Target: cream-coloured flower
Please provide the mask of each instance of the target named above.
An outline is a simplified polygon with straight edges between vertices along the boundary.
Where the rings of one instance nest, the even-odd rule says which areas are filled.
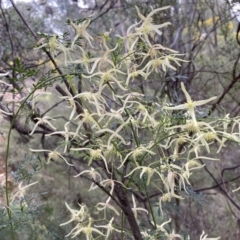
[[[112,205],[109,203],[111,199],[111,197],[109,197],[106,202],[99,202],[96,206],[97,210],[100,211],[104,210],[109,209],[115,212],[116,215],[120,215],[116,208]]]
[[[11,204],[16,198],[17,197],[21,199],[25,197],[26,189],[33,185],[34,185],[39,182],[37,180],[36,182],[29,184],[25,186],[22,186],[22,183],[24,182],[21,182],[19,183],[17,192],[15,193],[11,199]]]
[[[9,75],[9,72],[5,72],[7,73],[0,73],[0,77],[6,76]]]
[[[132,171],[126,175],[125,177],[127,177],[133,174],[133,172],[135,172],[137,170],[142,169],[141,173],[140,174],[140,180],[145,172],[147,175],[147,183],[145,184],[149,185],[150,183],[150,181],[152,177],[155,173],[159,176],[163,183],[165,183],[165,185],[166,185],[165,181],[162,175],[154,168],[143,166],[139,166],[135,168]]]
[[[206,233],[206,236],[204,231],[203,231],[200,237],[200,240],[216,240],[220,239],[220,237],[214,238],[210,238],[206,237],[208,236]]]
[[[105,72],[100,71],[88,76],[82,75],[83,77],[87,78],[91,78],[97,76],[95,77],[100,77],[101,80],[99,84],[98,83],[99,91],[100,92],[102,91],[102,87],[107,83],[116,83],[118,87],[124,91],[128,91],[127,90],[122,84],[121,81],[116,78],[116,73],[119,73],[125,75],[125,73],[121,71],[114,68],[113,68],[111,69],[110,69]]]
[[[193,159],[189,160],[187,163],[184,164],[184,168],[187,170],[185,171],[183,176],[187,177],[188,179],[190,176],[190,171],[192,171],[194,169],[198,169],[203,167],[206,165],[201,165],[198,161],[197,163],[197,159]]]
[[[92,234],[95,233],[96,233],[102,236],[106,236],[104,234],[97,229],[93,227],[92,226],[93,221],[90,217],[86,226],[82,223],[81,222],[76,225],[66,237],[72,235],[71,238],[74,238],[82,233],[85,234],[85,239],[90,240],[94,239],[93,238]]]
[[[71,108],[72,108],[72,109],[71,113],[69,117],[69,121],[71,121],[74,116],[77,112],[77,108],[75,100],[73,98],[69,92],[68,95],[69,96],[62,96],[59,98],[65,99],[69,106],[66,107]]]
[[[70,54],[69,52],[70,50],[71,49],[64,46],[56,35],[54,35],[50,37],[47,43],[43,43],[43,44],[35,48],[35,50],[42,49],[40,48],[48,47],[50,52],[53,56],[57,55],[57,51],[55,50],[58,50],[64,54],[64,61],[65,65],[67,65],[68,57],[70,60]]]
[[[157,33],[158,35],[162,35],[162,33],[159,29],[169,25],[171,24],[170,22],[162,23],[164,24],[156,25],[152,24],[153,21],[152,16],[157,12],[165,10],[170,8],[170,6],[159,8],[152,10],[146,17],[141,14],[137,6],[136,7],[138,16],[139,16],[142,22],[143,23],[139,26],[141,27],[136,28],[136,33],[133,33],[133,35],[137,35],[141,37],[143,36],[143,40],[151,46],[153,45],[150,43],[148,35],[152,33],[153,32]]]
[[[180,234],[176,234],[174,230],[171,233],[167,233],[169,232],[162,227],[171,221],[171,219],[168,221],[167,221],[160,225],[157,224],[155,225],[157,228],[155,231],[154,235],[151,234],[151,236],[149,235],[145,232],[143,236],[146,237],[147,240],[153,240],[160,239],[159,237],[163,235],[167,238],[165,238],[163,239],[170,240],[174,240],[179,239],[183,240],[183,238]],[[162,232],[161,235],[157,232]],[[153,222],[152,224],[154,225]]]
[[[167,232],[164,227],[165,225],[171,222],[171,219],[167,220],[169,221],[164,222],[160,225],[156,224],[157,230],[156,228],[156,232],[160,231],[164,233],[168,233]]]
[[[193,101],[190,96],[188,92],[187,92],[183,82],[181,82],[181,87],[183,92],[184,92],[187,102],[174,107],[163,107],[163,109],[168,110],[184,110],[184,109],[188,110],[189,113],[192,119],[194,126],[198,127],[195,113],[195,107],[203,105],[216,99],[217,97],[215,96],[210,98],[206,100]]]
[[[148,76],[148,74],[146,74],[143,70],[145,69],[140,70],[142,69],[137,69],[138,66],[134,65],[131,69],[128,70],[128,76],[126,81],[126,85],[128,86],[131,79],[133,80],[139,76],[141,76],[146,80]]]
[[[73,177],[78,177],[82,175],[83,174],[88,173],[88,176],[93,180],[96,182],[98,177],[100,182],[102,179],[101,174],[96,171],[95,170],[95,169],[91,167],[91,170],[85,170],[78,174]],[[96,188],[97,187],[98,187],[93,181],[88,191],[90,191]]]
[[[1,109],[0,108],[0,112],[1,112],[7,115],[13,115],[13,113],[5,111]],[[0,79],[0,83],[1,83],[9,87],[13,86],[11,84],[7,84],[7,83],[1,80]],[[9,72],[5,72],[7,73],[0,73],[0,77],[6,76],[9,75]]]
[[[164,163],[166,164],[162,164],[160,168],[162,172],[162,173],[166,171],[168,172],[167,175],[165,182],[167,191],[174,195],[175,191],[175,186],[176,182],[175,179],[178,179],[179,186],[183,185],[185,192],[187,192],[185,185],[186,185],[185,182],[189,184],[190,186],[190,182],[188,180],[187,176],[182,173],[184,173],[181,167],[177,165],[172,163],[170,164]],[[181,187],[180,188],[181,190]]]
[[[164,194],[159,198],[159,207],[161,215],[162,217],[163,215],[162,206],[162,202],[170,202],[172,198],[183,199],[184,199],[184,198],[174,193],[168,192]]]
[[[113,68],[115,68],[115,64],[114,63],[111,59],[111,53],[117,49],[118,48],[118,44],[115,44],[117,45],[113,48],[112,49],[106,48],[106,50],[102,56],[97,58],[94,63],[92,67],[92,69],[90,73],[94,73],[93,72],[96,68],[98,64],[98,72],[101,72],[101,69],[105,69],[109,67],[109,65]]]
[[[108,169],[108,166],[107,161],[103,154],[101,149],[99,147],[99,149],[83,148],[72,148],[69,150],[76,151],[82,151],[86,150],[89,151],[90,158],[88,164],[89,167],[91,165],[93,160],[99,160],[99,159],[103,160],[104,163],[107,171],[110,173]]]
[[[34,118],[34,120],[38,120],[35,125],[33,129],[29,135],[32,135],[38,126],[39,125],[47,125],[51,127],[52,129],[56,130],[56,128],[51,124],[49,120],[56,120],[52,118],[47,116],[43,116],[45,117],[39,118],[40,117]]]
[[[138,157],[145,153],[146,155],[147,153],[153,155],[157,154],[152,151],[148,149],[151,147],[145,147],[142,145],[140,146],[128,153],[121,164],[118,168],[118,169],[121,168],[131,155],[132,155],[135,162],[137,166],[139,166],[136,160],[137,160],[137,156]]]
[[[167,70],[167,68],[169,68],[175,71],[178,70],[170,63],[173,62],[177,65],[180,66],[180,61],[185,62],[189,62],[182,59],[176,57],[176,55],[182,55],[180,54],[171,54],[169,55],[165,55],[158,58],[153,59],[149,61],[146,65],[143,70],[147,69],[146,72],[147,75],[151,73],[154,70],[157,74],[159,71],[160,66],[165,74]]]
[[[55,161],[56,161],[60,160],[58,159],[61,158],[65,161],[67,165],[71,166],[75,166],[74,165],[69,163],[66,159],[67,158],[63,157],[61,153],[56,150],[58,149],[52,150],[54,151],[43,149],[29,149],[30,151],[35,152],[48,152],[48,156],[46,164],[50,164],[49,163],[51,159]]]
[[[97,228],[103,228],[107,229],[107,233],[106,234],[105,239],[108,239],[109,235],[114,231],[115,231],[119,233],[123,232],[122,231],[117,229],[114,227],[113,227],[112,223],[114,219],[114,217],[112,217],[112,218],[108,223],[107,225],[101,225],[99,226],[93,225]]]
[[[56,131],[52,133],[48,134],[45,135],[48,136],[60,134],[64,137],[65,141],[65,147],[63,152],[66,153],[68,144],[72,136],[73,138],[76,134],[75,132],[71,132],[70,133],[69,128],[68,126],[70,122],[67,122],[64,126],[65,131]]]
[[[86,39],[92,48],[94,48],[91,42],[93,39],[93,38],[86,30],[89,25],[91,21],[89,18],[88,20],[86,20],[78,24],[78,25],[74,23],[71,21],[70,20],[70,24],[75,30],[75,36],[73,40],[71,45],[71,49],[73,49],[73,47],[76,41],[79,37],[82,37]]]
[[[140,211],[146,212],[148,215],[148,211],[146,209],[139,207],[136,206],[136,202],[133,194],[132,197],[133,205],[132,210],[134,214],[135,219],[137,219],[137,212]]]
[[[240,187],[239,187],[236,189],[231,191],[234,192],[239,191],[240,189]]]
[[[90,63],[94,62],[99,58],[90,58],[83,48],[77,45],[78,46],[75,46],[79,48],[81,52],[81,57],[80,55],[79,59],[72,61],[70,61],[70,63],[77,64],[82,64],[85,68],[89,74],[93,71],[94,71],[94,68],[90,71],[89,67]]]
[[[102,129],[97,131],[96,134],[107,133],[105,132],[112,133],[112,134],[109,138],[108,140],[107,147],[111,145],[111,141],[115,138],[117,138],[125,145],[127,145],[126,141],[124,139],[119,133],[125,126],[129,124],[129,123],[132,118],[131,115],[127,120],[120,125],[117,129],[113,130],[112,130],[108,128]]]
[[[94,117],[96,114],[98,117],[98,113],[90,113],[89,110],[85,109],[83,109],[83,113],[79,114],[75,119],[82,119],[78,122],[78,126],[75,132],[76,132],[75,137],[77,136],[81,128],[84,123],[89,124],[92,128],[96,128],[99,129],[99,121],[97,121]]]
[[[79,204],[80,208],[79,210],[71,209],[67,203],[65,201],[65,204],[68,210],[70,211],[71,215],[71,219],[68,221],[64,223],[60,224],[60,226],[63,226],[68,224],[74,221],[79,222],[81,222],[85,220],[85,219],[88,215],[88,211],[85,205],[83,205]]]
[[[127,61],[128,63],[125,65],[129,66],[129,61],[130,59],[128,57],[133,54],[134,54],[134,48],[139,38],[135,33],[135,35],[132,33],[130,32],[140,23],[134,23],[134,24],[130,26],[127,30],[126,36],[123,36],[123,37],[119,35],[115,35],[121,39],[123,39],[125,44],[125,48],[127,53],[123,56],[123,59],[127,59]]]
[[[0,83],[2,83],[7,86],[9,87],[13,86],[12,85],[5,82],[1,80],[0,79]],[[0,77],[3,77],[9,75],[9,72],[5,72],[7,73],[0,73]]]
[[[86,91],[75,95],[74,97],[70,98],[68,98],[74,100],[75,98],[79,98],[84,100],[87,101],[95,106],[98,114],[99,116],[102,114],[100,113],[104,111],[104,105],[107,104],[105,99],[101,96],[101,92],[100,91],[96,92],[89,91],[89,92]],[[104,88],[104,86],[103,86],[101,90],[105,89]]]

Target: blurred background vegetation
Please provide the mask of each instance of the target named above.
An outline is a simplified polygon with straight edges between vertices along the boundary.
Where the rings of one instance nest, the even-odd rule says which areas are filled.
[[[93,36],[112,30],[116,34],[125,35],[127,30],[128,26],[136,22],[137,17],[135,5],[139,7],[140,11],[145,15],[150,12],[150,6],[157,8],[170,5],[170,10],[154,15],[154,22],[161,23],[169,21],[171,25],[163,30],[161,38],[151,40],[157,43],[185,54],[179,58],[186,60],[175,72],[169,69],[165,75],[157,73],[154,78],[134,87],[141,88],[143,92],[154,91],[150,94],[160,101],[166,100],[173,103],[179,103],[183,101],[184,97],[180,88],[180,82],[184,81],[189,93],[195,99],[206,99],[212,96],[219,96],[217,103],[199,112],[200,117],[208,116],[209,111],[217,117],[222,117],[229,113],[233,117],[238,116],[240,112],[240,50],[239,18],[237,13],[238,1],[216,0],[61,0],[33,0],[28,2],[22,1],[12,1],[34,33],[59,34],[70,31],[74,37],[74,32],[66,23],[68,19],[72,20],[79,19],[92,15],[92,21],[89,30]],[[19,239],[65,239],[65,235],[70,231],[71,227],[60,228],[59,224],[69,219],[69,214],[65,208],[64,202],[70,203],[77,208],[78,203],[86,203],[90,206],[94,206],[98,201],[100,191],[88,192],[89,182],[82,178],[72,178],[76,173],[72,168],[68,168],[64,162],[54,162],[48,165],[43,164],[46,160],[44,154],[37,155],[30,152],[28,148],[55,148],[57,139],[45,137],[44,128],[32,136],[28,135],[34,125],[33,116],[51,109],[50,116],[58,119],[58,128],[63,127],[66,117],[71,113],[66,111],[65,105],[57,94],[56,85],[47,87],[48,94],[39,94],[26,105],[25,113],[18,118],[13,128],[11,139],[9,165],[9,184],[15,186],[15,182],[24,179],[36,179],[40,182],[29,191],[29,203],[30,209],[28,214],[19,213],[15,220],[19,223],[18,234]],[[179,203],[170,203],[165,205],[165,209],[172,217],[176,230],[190,235],[193,240],[198,239],[203,229],[209,234],[223,237],[220,239],[240,239],[240,196],[237,191],[234,195],[231,190],[240,186],[240,150],[238,145],[229,143],[221,153],[212,156],[221,160],[217,162],[206,162],[206,168],[200,170],[191,178],[192,192]],[[9,99],[20,99],[26,95],[30,87],[55,69],[47,55],[33,49],[37,43],[31,32],[16,12],[10,1],[6,0],[0,0],[0,72],[11,71],[7,79],[13,86],[14,91],[1,86],[4,97],[0,100]],[[1,115],[0,142],[0,180],[4,183],[4,167],[5,150],[11,117]],[[8,231],[4,217],[0,218],[0,239],[9,239]],[[63,56],[59,55],[57,61],[64,74]],[[2,189],[1,205],[5,206],[4,193]],[[80,165],[79,169],[85,169],[85,165]],[[68,156],[70,161],[74,156]],[[13,111],[15,106],[11,104]],[[4,215],[3,210],[0,214]]]

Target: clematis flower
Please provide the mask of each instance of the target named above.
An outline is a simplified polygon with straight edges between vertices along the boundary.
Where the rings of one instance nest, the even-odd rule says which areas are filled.
[[[57,135],[55,134],[60,134],[64,137],[65,141],[65,145],[64,152],[65,154],[67,150],[68,143],[71,137],[73,137],[77,134],[75,132],[71,132],[70,133],[69,128],[68,126],[70,122],[67,122],[64,126],[65,131],[56,131],[52,133],[48,134],[46,134],[46,136]]]
[[[229,135],[231,139],[232,136],[232,139],[238,142],[237,138],[234,135],[230,134],[220,131],[215,131],[213,127],[210,124],[212,123],[202,122],[204,121],[198,122],[197,120],[194,124],[193,120],[187,120],[185,125],[178,125],[167,128],[165,129],[170,130],[177,128],[181,128],[183,131],[187,131],[194,134],[191,140],[189,139],[188,141],[196,145],[199,141],[204,146],[205,146],[207,151],[210,152],[209,145],[208,141],[211,141],[216,140],[220,145],[219,149],[217,153],[221,150],[221,148],[225,146],[224,143],[226,141],[219,139],[218,134],[225,136]],[[171,143],[176,140],[175,138]]]
[[[116,137],[117,138],[125,145],[127,145],[126,141],[124,139],[121,135],[117,134],[127,125],[128,125],[132,118],[131,116],[116,129],[114,131],[110,129],[107,128],[103,129],[97,131],[96,134],[99,134],[107,132],[111,133],[113,134],[109,137],[108,141],[107,146],[110,146],[111,145],[111,141]]]
[[[73,236],[70,238],[73,238],[81,234],[81,233],[85,234],[86,238],[84,239],[88,240],[92,240],[93,238],[92,234],[95,232],[96,233],[100,235],[105,236],[104,234],[97,229],[93,227],[92,228],[92,224],[93,220],[90,218],[89,217],[89,221],[86,227],[84,224],[80,223],[79,223],[74,227],[76,228],[73,228],[69,234],[65,236],[67,237],[71,235]]]
[[[22,183],[24,182],[22,182],[18,185],[18,189],[17,191],[13,196],[11,200],[11,204],[16,198],[17,197],[21,198],[19,199],[24,198],[27,187],[28,188],[31,186],[36,184],[37,183],[39,182],[37,181],[35,182],[30,184],[22,187]]]
[[[197,163],[197,159],[192,159],[190,160],[186,163],[185,163],[183,167],[187,170],[182,175],[187,177],[188,178],[189,178],[191,174],[190,171],[190,170],[202,168],[206,165],[204,164],[205,165],[201,165],[198,161]]]
[[[200,240],[219,240],[220,238],[221,237],[214,238],[210,238],[206,237],[209,235],[205,234],[205,232],[203,231],[200,237]]]
[[[77,94],[73,97],[71,98],[67,98],[70,100],[74,100],[75,98],[79,98],[84,100],[87,101],[95,106],[97,111],[98,115],[101,115],[101,113],[104,109],[104,105],[107,104],[105,99],[101,96],[101,94],[100,90],[103,90],[105,86],[104,86],[97,92],[93,93],[92,91],[88,92],[84,92]]]
[[[113,211],[118,215],[119,215],[119,213],[116,209],[115,207],[110,204],[109,203],[112,198],[111,196],[113,195],[113,194],[115,183],[116,182],[121,185],[125,188],[127,189],[129,189],[125,187],[121,182],[112,180],[113,179],[108,179],[101,181],[100,184],[102,186],[106,189],[109,187],[110,187],[109,194],[110,195],[106,201],[107,202],[101,202],[96,205],[97,210],[101,211],[107,209],[107,208],[112,210]],[[99,186],[95,185],[97,186],[92,187],[91,191],[92,190],[95,189]],[[103,207],[100,207],[101,206]]]
[[[172,164],[168,164],[164,163],[166,164],[162,164],[160,168],[162,172],[167,171],[168,171],[167,176],[165,181],[167,190],[169,192],[173,195],[175,191],[175,183],[176,185],[175,179],[178,178],[179,180],[179,185],[183,184],[183,189],[184,187],[185,192],[187,192],[185,185],[186,185],[185,182],[187,182],[190,186],[190,184],[186,175],[183,175],[183,172],[181,167],[175,164],[171,163]],[[174,170],[175,169],[177,170]]]
[[[209,131],[207,132],[200,132],[198,133],[198,137],[195,139],[194,140],[195,142],[200,141],[205,144],[207,144],[205,143],[211,141],[215,140],[219,143],[220,147],[218,148],[221,149],[217,151],[217,153],[222,149],[221,148],[225,146],[222,140],[221,141],[217,135],[217,132],[213,131]]]
[[[121,168],[130,156],[131,155],[132,155],[135,162],[137,166],[139,166],[136,160],[137,160],[137,157],[142,155],[144,153],[148,153],[152,155],[153,155],[157,154],[152,151],[148,149],[152,146],[145,147],[142,145],[138,147],[126,155],[126,156],[121,164],[118,168],[118,169]]]
[[[91,42],[93,39],[93,38],[86,30],[86,29],[89,25],[91,21],[89,18],[88,20],[86,20],[82,22],[77,25],[71,21],[70,20],[70,24],[75,30],[75,36],[73,40],[71,45],[71,49],[73,49],[74,44],[79,37],[84,37],[88,42],[92,48],[94,48]]]
[[[195,109],[195,107],[203,105],[216,99],[217,97],[215,96],[210,98],[206,100],[193,101],[190,96],[188,92],[187,92],[183,82],[181,82],[181,88],[185,95],[187,102],[174,107],[163,107],[163,109],[168,110],[180,110],[187,109],[192,119],[193,123],[195,127],[199,127],[198,126],[194,109]]]
[[[89,152],[90,158],[88,164],[89,167],[91,165],[93,160],[97,160],[102,159],[105,165],[106,169],[108,172],[109,173],[107,161],[103,154],[102,155],[102,150],[100,149],[83,148],[82,148],[72,148],[69,150],[75,151],[79,151],[88,150]]]
[[[67,65],[67,61],[68,57],[70,60],[70,52],[69,54],[70,48],[67,48],[61,43],[56,35],[54,35],[50,37],[48,42],[46,43],[41,44],[39,47],[33,48],[36,50],[46,47],[50,47],[49,48],[50,53],[54,56],[56,55],[56,50],[60,50],[64,55],[64,61],[65,65]],[[38,42],[39,44],[39,41]]]
[[[135,23],[129,27],[128,28],[126,34],[126,36],[122,36],[117,34],[116,37],[118,37],[123,40],[124,40],[125,49],[127,53],[125,54],[128,55],[129,55],[129,53],[133,54],[134,53],[134,49],[135,45],[137,42],[139,38],[137,35],[135,35],[132,33],[131,32],[135,27],[136,26],[140,24],[140,22],[136,23]]]
[[[163,107],[163,109],[170,110],[181,110],[186,109],[191,117],[191,121],[189,122],[193,125],[192,126],[188,125],[190,124],[188,123],[185,125],[175,126],[168,129],[170,129],[174,128],[181,127],[183,128],[184,126],[187,128],[191,127],[190,130],[192,131],[196,131],[197,133],[198,141],[201,141],[202,145],[205,146],[207,151],[210,152],[209,145],[204,137],[201,136],[203,136],[200,131],[200,126],[206,126],[212,130],[214,131],[210,124],[204,122],[200,122],[198,123],[196,118],[195,111],[195,107],[203,105],[207,103],[216,99],[218,97],[212,97],[206,100],[194,101],[191,98],[189,94],[186,90],[184,85],[182,81],[181,83],[181,87],[183,92],[184,92],[187,102],[183,104],[179,105],[175,107]]]
[[[34,118],[34,120],[38,120],[35,125],[33,129],[29,135],[32,135],[38,126],[39,125],[43,125],[47,124],[49,126],[53,129],[56,130],[56,128],[51,124],[49,120],[56,120],[52,118],[47,116],[43,116],[45,117],[39,118],[40,117]]]
[[[155,169],[148,166],[149,167],[143,166],[139,166],[135,168],[132,171],[126,175],[125,177],[127,177],[131,175],[132,175],[132,173],[139,169],[143,169],[142,170],[140,174],[140,180],[145,172],[146,173],[148,177],[147,178],[147,183],[145,184],[149,185],[150,183],[150,181],[152,177],[154,174],[154,173],[158,174],[158,175],[162,181],[166,185],[165,181],[162,175]]]
[[[146,209],[142,208],[136,206],[136,202],[133,194],[132,197],[133,205],[132,210],[134,214],[135,219],[137,219],[137,212],[140,211],[146,212],[148,215],[148,211]]]
[[[67,96],[64,96],[58,97],[65,100],[68,104],[67,108],[71,108],[72,109],[71,113],[69,117],[69,121],[71,121],[74,116],[77,112],[77,106],[73,96],[72,97],[71,93],[67,92]]]
[[[80,222],[84,221],[86,217],[88,214],[86,206],[84,205],[79,204],[80,208],[79,210],[71,209],[67,203],[65,201],[65,204],[68,210],[70,211],[71,215],[71,219],[68,221],[64,223],[60,224],[60,226],[63,226],[68,224],[74,221]]]
[[[108,239],[109,235],[113,232],[111,231],[115,231],[121,233],[122,231],[117,229],[114,227],[113,227],[112,223],[114,219],[114,217],[112,217],[112,218],[107,225],[101,225],[99,226],[93,225],[97,228],[103,228],[107,229],[107,233],[106,234],[105,239]]]
[[[124,74],[125,76],[125,73],[121,71],[114,68],[110,69],[105,72],[97,72],[89,76],[81,75],[86,78],[91,78],[95,76],[101,77],[100,78],[101,80],[99,84],[99,92],[101,92],[104,85],[104,84],[113,82],[117,84],[119,88],[123,90],[123,91],[127,91],[127,89],[123,87],[121,81],[120,81],[113,75],[115,74],[116,76],[116,73]]]
[[[159,198],[159,207],[161,215],[162,217],[163,215],[162,206],[162,202],[170,202],[172,198],[184,199],[184,198],[174,193],[168,192],[164,194]]]
[[[170,139],[169,137],[169,141],[167,141],[165,145],[160,144],[158,144],[162,147],[166,149],[170,148],[170,146],[174,145],[173,155],[170,157],[173,159],[179,159],[179,154],[181,154],[185,151],[179,152],[179,147],[185,143],[190,142],[191,142],[191,140],[187,134],[183,134],[181,135],[177,135],[177,138],[175,138],[170,141]]]
[[[165,236],[168,238],[166,239],[173,240],[179,239],[184,240],[182,236],[180,234],[176,234],[174,230],[173,231],[173,232],[169,234],[170,233],[165,233]]]
[[[240,187],[236,188],[238,189],[232,190],[232,192],[236,192],[236,191],[240,190]]]
[[[160,231],[166,233],[167,233],[167,232],[164,227],[164,225],[165,225],[171,222],[171,219],[167,220],[169,221],[164,222],[160,225],[156,224],[157,230],[156,228],[156,232]]]
[[[142,21],[142,23],[140,27],[136,28],[136,33],[133,33],[133,35],[139,35],[141,38],[143,34],[143,40],[149,44],[151,47],[152,45],[149,40],[148,35],[152,32],[154,32],[158,34],[158,35],[162,35],[162,33],[159,29],[169,25],[171,24],[170,22],[162,23],[164,24],[156,25],[152,24],[152,16],[157,12],[165,10],[171,7],[168,6],[156,9],[150,12],[146,17],[141,14],[137,6],[136,7],[138,16],[139,16]]]
[[[127,87],[129,84],[130,79],[134,80],[136,77],[140,76],[144,77],[145,81],[147,79],[148,75],[149,74],[147,74],[142,70],[144,69],[140,70],[141,69],[137,70],[137,67],[139,66],[135,65],[129,70],[128,71],[128,76],[126,82]]]
[[[55,161],[56,161],[60,160],[58,159],[61,158],[65,161],[67,165],[71,166],[75,166],[74,165],[69,163],[61,154],[61,153],[58,152],[56,148],[54,151],[43,149],[29,149],[30,151],[35,152],[48,152],[48,156],[46,164],[50,164],[49,163],[51,159]]]
[[[5,72],[7,73],[0,73],[0,77],[6,76],[9,75],[9,72]]]
[[[122,114],[124,110],[125,109],[121,108],[117,110],[116,111],[112,109],[109,110],[109,112],[105,112],[103,116],[101,116],[101,117],[98,121],[99,123],[103,121],[104,121],[104,125],[101,127],[106,128],[108,126],[112,119],[116,119],[117,121],[124,122],[124,120]],[[108,120],[107,118],[108,116]]]
[[[44,47],[48,46],[51,53],[53,53],[55,55],[54,53],[56,49],[57,43],[57,37],[58,36],[54,35],[50,37],[48,42],[46,42],[45,41],[47,40],[45,38],[41,39],[37,42],[37,45],[41,45],[40,46],[35,48],[35,50],[37,50]],[[45,42],[46,43],[42,43],[44,42]]]
[[[1,112],[7,115],[13,115],[13,113],[7,112],[1,109],[0,108],[0,112]],[[7,84],[7,83],[1,80],[0,79],[0,83],[1,83],[9,87],[13,86],[11,84]],[[0,73],[0,77],[6,76],[10,73],[8,72],[6,73]]]
[[[155,128],[156,127],[158,126],[158,122],[150,115],[148,111],[144,105],[138,102],[134,101],[129,101],[130,104],[130,102],[134,103],[134,102],[138,104],[138,106],[136,110],[137,112],[141,112],[140,113],[143,117],[142,123],[145,123],[147,119],[151,124],[151,126]]]
[[[177,70],[172,64],[171,66],[171,62],[173,62],[177,65],[180,66],[180,61],[185,62],[189,62],[182,59],[176,57],[176,55],[183,55],[181,54],[169,54],[171,55],[166,55],[161,57],[150,60],[146,65],[143,70],[147,69],[146,73],[147,75],[151,73],[152,69],[153,70],[157,73],[159,72],[159,67],[161,67],[164,72],[165,74],[167,70],[167,68],[169,68],[175,71]]]
[[[89,74],[96,69],[94,68],[90,71],[89,67],[90,63],[95,62],[97,62],[95,61],[99,58],[90,58],[86,53],[84,49],[79,46],[76,46],[80,49],[81,53],[80,59],[74,60],[75,61],[70,61],[70,63],[77,64],[82,64],[85,68],[86,69],[88,74]]]
[[[95,171],[95,169],[91,167],[91,170],[85,170],[78,174],[73,177],[78,177],[85,173],[88,173],[89,177],[95,181],[96,182],[97,180],[97,176],[101,182],[101,178],[102,179],[100,174],[99,173]],[[92,191],[91,190],[96,188],[96,186],[94,182],[93,181],[88,191]]]
[[[82,119],[78,122],[78,126],[76,130],[76,135],[74,136],[77,136],[79,132],[80,129],[84,123],[86,123],[90,125],[92,124],[93,125],[92,128],[97,128],[95,127],[99,128],[99,123],[94,118],[95,115],[99,115],[96,113],[90,113],[87,109],[83,109],[83,113],[79,114],[75,119],[81,118],[79,119]]]
[[[122,155],[118,148],[112,143],[111,142],[110,146],[106,145],[103,144],[102,146],[104,155],[110,160],[108,161],[116,161],[117,159],[121,159],[119,160],[122,161]]]
[[[97,210],[100,211],[107,209],[107,208],[110,209],[116,213],[116,215],[119,215],[119,213],[116,209],[115,207],[110,204],[109,203],[111,199],[111,197],[109,197],[106,202],[99,202],[96,206]],[[101,206],[103,207],[100,207]]]
[[[145,56],[142,61],[141,64],[143,63],[148,56],[150,56],[151,60],[152,59],[156,58],[159,54],[159,50],[161,50],[160,52],[164,51],[164,52],[168,51],[175,55],[182,55],[177,53],[179,53],[179,52],[172,49],[167,48],[163,46],[160,44],[155,44],[151,46],[147,54],[144,54]]]
[[[1,80],[0,79],[0,83],[2,83],[7,86],[9,87],[13,86],[12,85],[5,82]],[[6,76],[9,75],[9,72],[5,72],[7,73],[0,73],[0,77]]]
[[[118,47],[118,44],[116,44],[116,46],[114,48],[110,49],[107,48],[102,57],[95,58],[97,59],[95,61],[90,72],[92,74],[96,68],[98,64],[98,71],[100,72],[102,67],[103,68],[106,69],[107,66],[106,63],[110,65],[111,65],[112,68],[115,68],[115,65],[113,61],[109,59],[109,54],[111,57],[111,52],[115,51]]]

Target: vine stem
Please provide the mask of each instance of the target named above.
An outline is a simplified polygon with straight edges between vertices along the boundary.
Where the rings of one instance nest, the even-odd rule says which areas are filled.
[[[14,227],[12,221],[12,216],[10,208],[9,192],[8,181],[8,161],[10,149],[10,138],[12,130],[14,127],[15,122],[21,110],[30,97],[32,96],[37,89],[42,88],[44,84],[53,79],[57,77],[54,77],[52,78],[37,84],[35,87],[29,94],[22,102],[19,108],[16,113],[17,114],[14,114],[11,122],[7,137],[7,142],[5,160],[5,192],[6,206],[8,217],[10,222],[11,230],[11,239],[14,240],[15,240],[15,237],[13,229]]]

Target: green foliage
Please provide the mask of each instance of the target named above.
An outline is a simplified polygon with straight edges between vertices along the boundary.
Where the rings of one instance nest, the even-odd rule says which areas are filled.
[[[127,21],[125,25],[121,22],[121,33],[109,27],[107,32],[92,34],[91,29],[105,29],[93,25],[97,18],[93,18],[91,26],[89,17],[67,22],[68,30],[72,27],[72,33],[54,34],[38,33],[35,50],[32,55],[35,59],[42,58],[37,68],[28,68],[23,55],[13,54],[10,65],[12,74],[3,74],[1,111],[10,123],[7,139],[3,193],[5,197],[0,230],[7,239],[64,239],[68,237],[83,239],[220,239],[208,238],[203,229],[211,235],[229,237],[224,231],[214,230],[220,225],[219,215],[227,211],[230,219],[234,211],[224,201],[224,196],[205,194],[205,183],[216,195],[219,188],[236,209],[240,209],[233,193],[238,190],[238,183],[232,180],[227,167],[213,173],[220,164],[212,162],[221,158],[220,151],[223,155],[230,149],[234,149],[239,143],[239,116],[230,114],[226,106],[222,112],[218,106],[223,99],[235,99],[235,95],[227,94],[238,80],[238,64],[232,27],[227,21],[228,15],[220,14],[221,7],[212,5],[213,1],[200,1],[195,5],[190,3],[188,12],[199,12],[199,17],[184,15],[184,7],[179,8],[180,1],[171,1],[173,8],[165,7],[168,1],[152,1],[154,8],[145,9],[145,3],[136,6],[137,24]],[[15,156],[19,162],[11,163],[14,128],[27,143],[30,149],[25,157]],[[215,75],[223,81],[223,93],[216,97],[216,88],[205,79],[213,79]],[[102,16],[101,20],[107,26],[113,24],[109,19],[115,11]],[[197,97],[192,98],[195,87],[209,90],[199,92]],[[134,6],[134,1],[122,1],[121,6]],[[178,9],[177,17],[172,19],[171,28],[168,21]],[[223,72],[233,65],[233,72]],[[10,92],[14,100],[5,98]],[[64,2],[60,1],[59,7],[64,8]],[[210,211],[219,206],[220,211]],[[196,98],[208,100],[195,101]],[[55,22],[54,16],[50,24]],[[234,224],[229,221],[229,226]],[[172,48],[179,50],[182,54]]]

